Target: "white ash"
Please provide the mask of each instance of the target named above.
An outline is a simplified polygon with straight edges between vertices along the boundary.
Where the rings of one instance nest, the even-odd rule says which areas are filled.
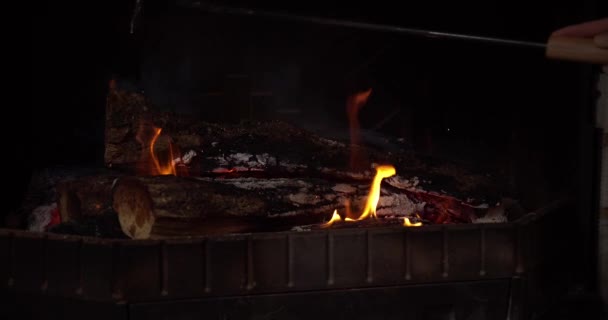
[[[111,186],[111,190],[113,191],[116,185],[116,184],[119,180],[119,178],[114,178],[116,179],[113,179]]]
[[[290,169],[302,169],[307,167],[305,165],[292,163],[288,161],[284,161],[278,162],[276,157],[266,153],[256,155],[248,153],[233,153],[223,156],[214,158],[220,166],[234,167],[237,171],[258,170],[262,170],[267,167],[273,167],[279,165],[282,167]]]
[[[57,203],[51,203],[53,204],[39,206],[34,209],[28,218],[28,230],[36,232],[43,232],[51,221],[52,217],[52,212],[57,209]]]
[[[282,213],[276,214],[269,214],[268,217],[282,217],[289,216],[308,215],[325,214],[333,212],[336,208],[336,204],[328,204],[330,205],[326,205],[313,208],[314,209],[307,208],[299,210],[294,210]]]
[[[492,207],[488,206],[488,208],[485,212],[485,215],[481,217],[473,219],[473,223],[501,223],[508,222],[508,217],[510,213],[517,215],[521,215],[525,214],[525,210],[521,206],[518,201],[510,198],[503,198]]]
[[[376,212],[378,216],[412,216],[417,213],[421,212],[425,208],[426,203],[417,203],[413,201],[403,194],[393,194],[389,195],[381,196],[379,200]]]
[[[320,187],[301,180],[280,178],[274,179],[266,179],[262,181],[254,178],[245,178],[243,179],[228,179],[221,182],[229,184],[241,189],[254,190],[264,190],[281,188],[282,190],[295,189],[296,191],[283,196],[291,203],[298,205],[315,205],[329,199],[315,194],[314,189]],[[335,200],[335,196],[334,199],[328,200],[330,201]]]
[[[388,178],[384,179],[388,184],[397,188],[403,189],[407,190],[416,188],[418,186],[420,182],[418,177],[413,177],[409,179],[399,176],[395,176]]]
[[[187,153],[180,157],[173,159],[173,163],[174,165],[181,164],[185,165],[189,164],[192,160],[197,154],[194,150],[191,150],[187,152]]]
[[[309,189],[314,187],[313,185],[305,181],[301,180],[284,178],[264,179],[260,180],[255,178],[241,178],[237,179],[227,179],[220,181],[226,184],[230,184],[242,189],[255,190],[265,189],[286,188],[299,188],[297,189],[307,188]]]
[[[344,147],[347,146],[343,143],[335,140],[331,140],[326,138],[319,137],[318,140],[324,145],[329,146]]]
[[[218,163],[221,165],[228,166],[237,164],[240,165],[245,165],[248,167],[254,167],[262,165],[258,160],[258,158],[251,154],[247,153],[231,153],[233,154],[225,155],[222,157],[217,157]]]
[[[262,154],[256,155],[255,156],[255,157],[258,163],[263,164],[266,166],[272,165],[276,165],[277,163],[276,157],[274,157],[267,153]]]
[[[475,218],[471,221],[474,223],[503,223],[508,222],[508,219],[506,213],[505,207],[501,205],[501,206],[489,208],[484,216],[476,218]]]
[[[483,204],[475,205],[471,205],[471,207],[479,209],[488,209],[491,207],[486,203],[481,203]]]

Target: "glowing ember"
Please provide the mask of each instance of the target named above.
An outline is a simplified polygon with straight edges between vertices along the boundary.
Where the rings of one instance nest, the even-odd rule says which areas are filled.
[[[239,171],[235,168],[228,169],[226,168],[215,168],[217,169],[213,169],[212,172],[217,173],[234,173]]]
[[[422,226],[422,222],[418,222],[414,223],[411,222],[408,217],[405,217],[403,221],[403,226],[410,227],[415,227]]]
[[[337,221],[341,221],[341,218],[337,211],[337,210],[338,209],[334,210],[333,214],[330,220],[326,223],[320,226],[323,228],[330,227],[333,223]]]

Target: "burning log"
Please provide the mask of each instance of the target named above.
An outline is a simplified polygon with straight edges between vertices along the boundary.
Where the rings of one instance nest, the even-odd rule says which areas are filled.
[[[270,204],[261,197],[256,197],[251,194],[230,186],[191,179],[182,179],[169,176],[158,176],[154,177],[132,177],[120,179],[116,185],[113,196],[113,208],[117,212],[123,231],[132,238],[145,238],[159,236],[158,230],[177,230],[174,235],[182,235],[186,230],[174,227],[182,221],[183,226],[205,224],[205,220],[212,218],[240,217],[238,216],[252,217],[267,212]]]
[[[285,230],[304,225],[319,225],[329,220],[333,210],[338,209],[345,218],[358,219],[361,213],[366,211],[370,188],[369,183],[339,183],[309,178],[284,178],[268,179],[246,178],[221,179],[166,176],[138,177],[119,175],[97,175],[76,178],[61,183],[59,188],[59,205],[61,216],[69,221],[87,223],[91,221],[91,217],[101,217],[113,214],[123,233],[132,238],[161,238],[181,236],[198,236],[207,234]],[[468,222],[485,212],[486,208],[476,208],[451,197],[419,190],[398,178],[390,178],[381,186],[376,211],[380,222],[360,222],[364,225],[379,225],[384,218],[401,219],[405,217],[418,217],[417,221],[428,223]],[[94,218],[98,221],[108,221],[108,219]],[[113,226],[104,226],[111,231]]]
[[[485,210],[468,199],[466,203],[453,195],[460,192],[470,196],[481,190],[487,196],[494,185],[491,179],[474,175],[459,167],[443,163],[430,164],[406,152],[398,151],[388,152],[355,144],[358,151],[353,158],[353,145],[327,139],[282,122],[264,122],[221,125],[154,111],[149,102],[140,94],[123,92],[112,89],[108,97],[106,127],[106,163],[114,170],[67,179],[57,184],[57,203],[62,223],[74,223],[72,230],[90,230],[91,221],[118,225],[124,234],[132,238],[158,238],[178,236],[193,236],[214,233],[284,230],[303,225],[321,225],[330,219],[332,211],[339,210],[345,221],[357,221],[363,224],[377,224],[378,221],[360,221],[366,218],[399,218],[406,225],[413,225],[417,222],[432,223],[472,222]],[[377,173],[349,168],[349,164],[358,168],[361,164],[370,169],[373,163],[390,163],[390,166],[375,166]],[[360,102],[348,105],[353,110],[350,121],[356,120],[356,112],[367,97],[363,96]],[[416,222],[407,224],[403,217],[414,217]],[[440,185],[434,184],[429,179],[442,181]],[[431,192],[432,189],[452,192]],[[404,179],[404,174],[415,178]]]
[[[141,155],[146,153],[138,138],[143,123],[162,129],[163,133],[158,139],[152,150],[158,154],[167,153],[170,143],[184,151],[192,150],[199,154],[203,152],[205,157],[198,157],[194,171],[209,172],[221,168],[229,170],[239,166],[243,170],[251,170],[272,168],[299,169],[318,166],[322,163],[327,166],[346,167],[349,154],[345,145],[315,136],[305,131],[281,122],[257,122],[237,124],[221,124],[210,123],[186,117],[182,117],[169,113],[153,112],[154,108],[141,94],[113,91],[108,96],[106,116],[105,161],[108,166],[123,166],[134,167],[141,159]],[[284,148],[289,145],[295,148]]]
[[[109,175],[105,176],[95,175],[62,182],[58,187],[60,213],[63,218],[61,222],[80,221],[87,217],[98,216],[108,212],[116,213],[123,232],[131,238],[154,238],[175,236],[198,235],[220,232],[240,232],[252,229],[277,228],[282,227],[288,229],[294,225],[301,224],[321,223],[332,210],[345,200],[330,189],[339,187],[317,179],[220,179],[187,178],[170,176],[136,177]],[[347,189],[344,196],[357,189]]]
[[[386,152],[360,146],[355,159],[348,144],[323,138],[282,122],[264,122],[221,125],[154,111],[143,95],[111,90],[107,104],[105,161],[109,167],[128,169],[125,171],[111,170],[107,173],[76,177],[57,184],[58,204],[63,223],[83,223],[93,221],[108,221],[119,226],[124,234],[132,238],[159,238],[179,236],[192,236],[219,233],[284,230],[303,225],[321,225],[332,217],[331,212],[338,209],[345,221],[357,221],[367,218],[398,218],[405,225],[413,225],[417,222],[432,223],[471,222],[484,210],[471,201],[464,202],[452,195],[459,192],[471,196],[481,189],[486,196],[495,184],[491,180],[446,164],[430,164],[406,152]],[[373,163],[389,163],[395,166],[378,166],[376,178],[370,170],[362,171],[348,168],[349,163],[371,168]],[[429,177],[443,182],[434,189],[453,190],[452,194],[431,192]],[[394,176],[396,172],[410,176],[421,175],[424,179]],[[416,222],[407,224],[403,217],[414,217]],[[363,224],[377,224],[379,221],[368,221]],[[387,181],[381,186],[383,177]]]
[[[163,156],[170,165],[188,162],[189,176],[208,176],[238,173],[238,176],[291,177],[352,178],[357,181],[369,181],[373,178],[372,163],[391,163],[400,175],[408,177],[420,176],[420,186],[428,190],[441,190],[458,197],[469,197],[481,200],[489,199],[493,202],[500,197],[502,183],[495,177],[443,161],[427,159],[409,152],[401,145],[394,144],[390,151],[367,146],[358,145],[355,160],[349,143],[325,138],[281,121],[247,122],[236,124],[224,124],[210,123],[190,117],[180,116],[166,112],[160,112],[141,94],[112,89],[108,95],[106,115],[105,164],[110,167],[135,168],[145,154],[153,158]],[[162,133],[152,139],[155,143],[151,146],[143,143],[141,137],[142,124],[156,128],[162,128]],[[357,170],[352,170],[349,166],[355,162]],[[185,160],[184,153],[189,153],[189,157]]]

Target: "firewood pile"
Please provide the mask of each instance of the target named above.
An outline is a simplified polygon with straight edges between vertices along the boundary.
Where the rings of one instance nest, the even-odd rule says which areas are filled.
[[[501,199],[501,185],[495,177],[469,170],[455,164],[425,159],[405,149],[401,152],[388,151],[320,136],[282,121],[254,121],[228,124],[206,122],[195,118],[159,111],[140,93],[111,89],[107,99],[104,168],[48,168],[34,177],[22,211],[30,217],[30,230],[80,234],[104,237],[127,237],[136,239],[178,237],[261,231],[301,230],[330,227],[354,227],[402,225],[405,218],[422,225],[450,223],[502,222],[522,214],[515,202]],[[379,196],[372,219],[357,219],[371,197],[370,189],[378,166],[391,165],[397,173],[379,181]],[[332,226],[327,223],[335,210],[342,220]],[[352,149],[356,148],[358,166],[352,166]]]

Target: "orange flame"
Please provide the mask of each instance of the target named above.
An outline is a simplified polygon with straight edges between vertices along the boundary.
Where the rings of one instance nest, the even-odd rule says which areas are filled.
[[[155,146],[160,135],[161,135],[162,129],[154,126],[141,123],[136,138],[142,145],[142,154],[139,165],[139,174],[154,175],[177,175],[174,158],[180,154],[174,148],[173,144],[169,141],[168,155],[167,159],[161,162],[155,150]]]
[[[154,146],[157,140],[161,133],[162,129],[160,128],[155,128],[154,136],[150,144],[149,151],[155,167],[156,171],[159,175],[176,175],[175,166],[173,162],[174,157],[172,144],[169,145],[169,161],[164,164],[160,164],[160,163],[154,151]]]
[[[382,179],[390,177],[396,174],[396,170],[393,166],[387,165],[381,165],[376,168],[376,174],[373,180],[368,197],[364,211],[361,215],[357,220],[362,220],[366,218],[371,215],[371,217],[376,218],[376,208],[380,197],[381,185]]]
[[[351,152],[350,161],[350,165],[351,169],[356,169],[361,165],[363,156],[358,148],[360,145],[360,127],[358,115],[360,110],[366,103],[373,89],[370,88],[364,91],[356,93],[350,96],[347,100],[346,106],[347,116],[349,121],[350,137],[350,148]]]
[[[376,174],[374,178],[366,201],[366,205],[361,215],[357,219],[353,219],[347,216],[350,214],[350,203],[347,199],[345,206],[348,214],[343,221],[348,222],[354,222],[363,220],[369,217],[377,218],[376,211],[377,205],[380,199],[381,185],[382,180],[396,174],[396,169],[390,165],[382,165],[377,167],[376,168]],[[328,222],[320,226],[324,228],[329,227],[335,222],[342,220],[336,209],[333,213],[332,217],[329,222]],[[402,225],[406,227],[418,227],[424,224],[421,222],[411,222],[409,218],[405,217]],[[416,212],[416,216],[419,220],[421,218]]]
[[[345,209],[345,221],[357,221],[353,219],[351,219],[355,217],[352,210],[351,205],[350,199],[346,199],[344,203]]]
[[[333,214],[330,220],[326,223],[320,226],[323,228],[330,227],[334,222],[341,221],[341,218],[337,211],[337,210],[338,209],[334,210]]]
[[[422,222],[418,222],[414,223],[411,222],[408,217],[405,217],[403,221],[403,226],[410,227],[415,227],[422,226]]]

